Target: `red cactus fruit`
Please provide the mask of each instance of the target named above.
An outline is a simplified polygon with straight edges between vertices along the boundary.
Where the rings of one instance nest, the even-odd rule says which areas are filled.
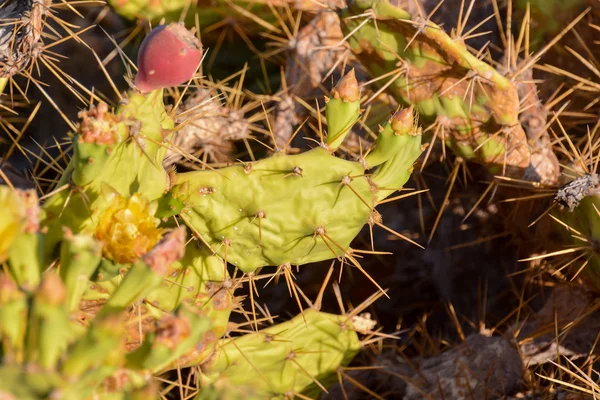
[[[172,23],[168,25],[161,25],[152,30],[142,43],[138,54],[138,73],[135,80],[136,87],[143,92],[148,92],[157,89],[179,85],[188,81],[192,78],[201,60],[202,54],[202,45],[195,35],[179,23]]]

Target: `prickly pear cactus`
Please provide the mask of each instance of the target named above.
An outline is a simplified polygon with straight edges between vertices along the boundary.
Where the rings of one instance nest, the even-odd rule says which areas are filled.
[[[133,89],[123,96],[116,110],[101,102],[79,113],[80,122],[72,135],[73,155],[59,183],[41,204],[35,191],[19,191],[0,185],[0,261],[8,262],[8,273],[1,275],[0,333],[3,345],[3,363],[0,367],[0,390],[20,398],[59,397],[69,399],[128,394],[146,388],[149,376],[185,366],[202,365],[205,390],[200,396],[248,384],[252,398],[293,393],[318,393],[323,384],[352,359],[361,345],[348,317],[321,313],[313,310],[280,325],[232,339],[220,339],[229,333],[229,317],[237,302],[233,295],[237,283],[229,276],[228,263],[248,274],[266,266],[296,265],[336,258],[353,259],[350,243],[364,226],[382,221],[374,207],[405,184],[421,151],[421,132],[415,125],[413,108],[398,111],[384,125],[374,146],[356,162],[337,157],[336,152],[361,114],[358,84],[353,71],[340,80],[327,100],[325,114],[327,129],[320,143],[304,154],[291,155],[280,152],[252,163],[242,163],[219,169],[179,173],[163,169],[169,139],[177,128],[162,99],[165,88],[192,80],[201,53],[199,41],[179,24],[158,27],[146,40],[138,60],[139,71]],[[255,379],[241,360],[246,352],[251,352],[266,382]],[[164,50],[186,62],[160,59]]]
[[[161,284],[165,275],[165,266],[181,258],[185,245],[185,229],[176,229],[164,235],[163,239],[130,268],[110,298],[91,322],[71,317],[100,257],[99,243],[86,236],[69,236],[63,244],[58,270],[52,269],[44,273],[38,271],[39,286],[19,287],[15,278],[21,265],[9,260],[11,276],[0,274],[1,297],[0,316],[0,333],[3,339],[0,393],[26,399],[39,399],[56,396],[66,399],[83,399],[111,391],[102,385],[116,374],[121,377],[117,393],[124,395],[147,385],[146,376],[160,370],[196,345],[211,327],[210,321],[197,310],[183,304],[171,313],[163,314],[153,322],[153,330],[140,339],[135,349],[128,347],[125,338],[129,321],[127,309]]]
[[[400,103],[414,106],[423,120],[430,124],[435,124],[435,138],[443,141],[458,155],[468,160],[475,160],[487,166],[492,173],[514,176],[521,178],[531,166],[531,154],[526,135],[519,123],[519,97],[514,83],[471,53],[461,39],[450,37],[443,29],[432,22],[410,14],[386,0],[360,1],[349,1],[347,6],[339,11],[343,32],[349,36],[348,42],[352,51],[374,77],[382,77],[378,84],[385,87]]]
[[[222,339],[217,346],[217,352],[210,361],[203,365],[202,385],[209,387],[222,398],[241,399],[289,398],[297,394],[314,398],[326,387],[337,380],[336,371],[341,366],[346,366],[358,352],[361,346],[356,332],[347,317],[308,310],[291,320],[254,333],[231,339]],[[195,399],[206,399],[210,397],[207,393],[200,393]]]
[[[188,172],[176,175],[170,192],[175,202],[183,205],[180,216],[190,227],[212,250],[244,272],[251,272],[262,266],[299,265],[348,255],[350,243],[366,223],[377,214],[374,208],[380,201],[403,186],[409,178],[413,164],[422,152],[420,132],[414,126],[412,111],[398,113],[388,121],[374,150],[361,162],[338,159],[333,154],[359,116],[358,87],[352,71],[340,83],[327,103],[326,112],[329,130],[326,140],[314,149],[299,155],[276,154],[266,159],[213,171]],[[374,168],[373,174],[367,174],[367,168]]]

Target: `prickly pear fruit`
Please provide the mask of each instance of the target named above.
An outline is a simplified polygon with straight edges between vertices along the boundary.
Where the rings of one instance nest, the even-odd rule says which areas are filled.
[[[202,55],[202,46],[199,40],[181,24],[177,23],[166,25],[161,25],[152,30],[142,43],[138,54],[138,73],[135,80],[136,87],[144,92],[179,85],[191,79],[200,63]]]

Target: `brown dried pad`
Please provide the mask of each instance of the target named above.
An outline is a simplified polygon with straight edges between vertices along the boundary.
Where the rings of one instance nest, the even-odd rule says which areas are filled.
[[[20,1],[4,2],[0,7],[0,18],[4,21],[0,29],[0,78],[6,78],[17,74],[28,66],[31,62],[40,53],[41,45],[42,31],[45,14],[52,0],[32,0],[28,1]]]
[[[233,110],[223,106],[222,102],[209,90],[205,88],[200,88],[181,105],[178,111],[180,116],[175,121],[180,125],[170,140],[170,145],[163,164],[166,169],[182,161],[187,154],[207,161],[218,163],[232,160],[235,149],[234,142],[249,137],[249,123],[245,118],[242,112]]]

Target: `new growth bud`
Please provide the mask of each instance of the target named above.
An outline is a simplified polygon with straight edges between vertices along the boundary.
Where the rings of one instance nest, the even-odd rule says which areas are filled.
[[[143,257],[143,261],[153,270],[160,275],[165,275],[169,265],[181,259],[185,253],[186,237],[186,231],[185,227],[180,227],[165,234],[159,243]]]
[[[343,100],[345,102],[356,102],[359,98],[359,93],[358,82],[355,76],[355,70],[353,69],[345,75],[332,90],[332,94],[334,98]]]
[[[394,114],[391,120],[391,125],[393,130],[396,135],[399,135],[413,132],[414,119],[413,116],[413,106],[408,107],[410,108],[403,109],[399,111]]]

